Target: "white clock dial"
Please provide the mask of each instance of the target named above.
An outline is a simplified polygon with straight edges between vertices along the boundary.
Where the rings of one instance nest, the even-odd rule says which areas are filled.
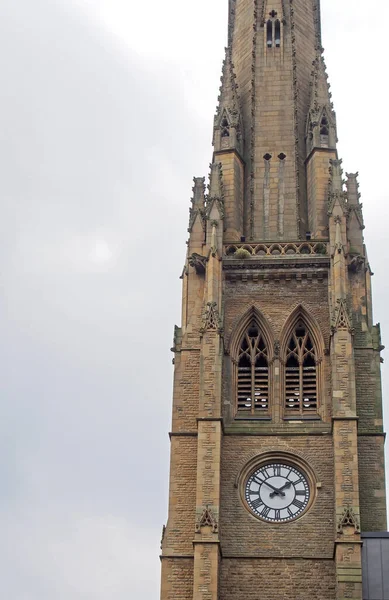
[[[299,468],[279,462],[272,462],[259,467],[248,479],[245,488],[245,496],[248,506],[255,515],[268,522],[286,522],[295,519],[303,513],[307,507],[310,499],[310,489],[307,477]]]

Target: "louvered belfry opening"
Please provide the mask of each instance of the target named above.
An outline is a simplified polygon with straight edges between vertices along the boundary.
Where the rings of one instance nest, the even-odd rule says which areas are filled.
[[[238,414],[244,413],[253,415],[260,413],[267,413],[269,409],[269,376],[268,353],[265,341],[257,325],[254,321],[246,331],[241,342],[238,359],[237,396],[237,408]]]
[[[290,340],[287,350],[285,380],[285,409],[287,413],[302,415],[306,413],[316,413],[318,408],[317,389],[317,357],[316,352],[307,328],[301,320],[295,328]]]

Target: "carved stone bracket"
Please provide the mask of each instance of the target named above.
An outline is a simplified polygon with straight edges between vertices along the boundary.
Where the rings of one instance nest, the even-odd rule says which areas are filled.
[[[343,513],[339,519],[337,527],[338,534],[343,534],[345,529],[349,527],[354,529],[354,533],[357,534],[361,533],[359,519],[355,513],[352,507],[349,506],[345,508]]]
[[[205,274],[207,258],[196,253],[193,253],[189,258],[189,265],[194,268],[197,274]]]
[[[366,269],[366,262],[365,257],[361,256],[362,255],[358,255],[353,257],[352,257],[349,263],[348,268],[350,272],[356,273]]]
[[[182,330],[179,326],[175,326],[174,331],[173,346],[170,350],[174,353],[179,352],[181,348],[182,338]]]
[[[208,506],[206,506],[196,524],[196,533],[201,533],[202,528],[207,527],[211,527],[212,531],[214,534],[218,533],[218,524],[217,520],[212,511]]]

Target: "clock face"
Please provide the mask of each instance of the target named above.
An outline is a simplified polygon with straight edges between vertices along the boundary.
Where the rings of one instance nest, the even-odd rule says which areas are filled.
[[[268,522],[287,522],[295,519],[303,513],[307,507],[310,499],[310,489],[307,477],[299,468],[278,462],[272,462],[259,467],[248,479],[245,488],[245,496],[247,504],[255,515]]]

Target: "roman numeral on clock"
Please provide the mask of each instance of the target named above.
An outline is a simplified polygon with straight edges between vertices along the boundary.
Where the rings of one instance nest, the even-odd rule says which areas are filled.
[[[304,496],[305,498],[306,494],[306,491],[304,490],[296,490],[296,496]]]
[[[258,498],[250,502],[253,509],[254,508],[255,510],[259,508],[259,506],[263,505],[261,498]]]
[[[304,507],[304,503],[299,500],[295,499],[293,499],[295,500],[291,503],[295,506],[299,509],[305,508]]]
[[[265,518],[267,518],[269,514],[272,509],[266,506],[265,506],[263,510],[261,511],[261,515]]]
[[[281,476],[281,466],[279,465],[274,465],[273,469],[274,471],[274,476]]]
[[[280,520],[281,518],[281,511],[279,510],[275,510],[275,518],[276,520]]]
[[[265,480],[266,479],[262,473],[258,474],[253,478],[253,480],[254,482],[260,485],[262,485],[262,484]],[[262,479],[259,478],[260,475],[264,478]]]

